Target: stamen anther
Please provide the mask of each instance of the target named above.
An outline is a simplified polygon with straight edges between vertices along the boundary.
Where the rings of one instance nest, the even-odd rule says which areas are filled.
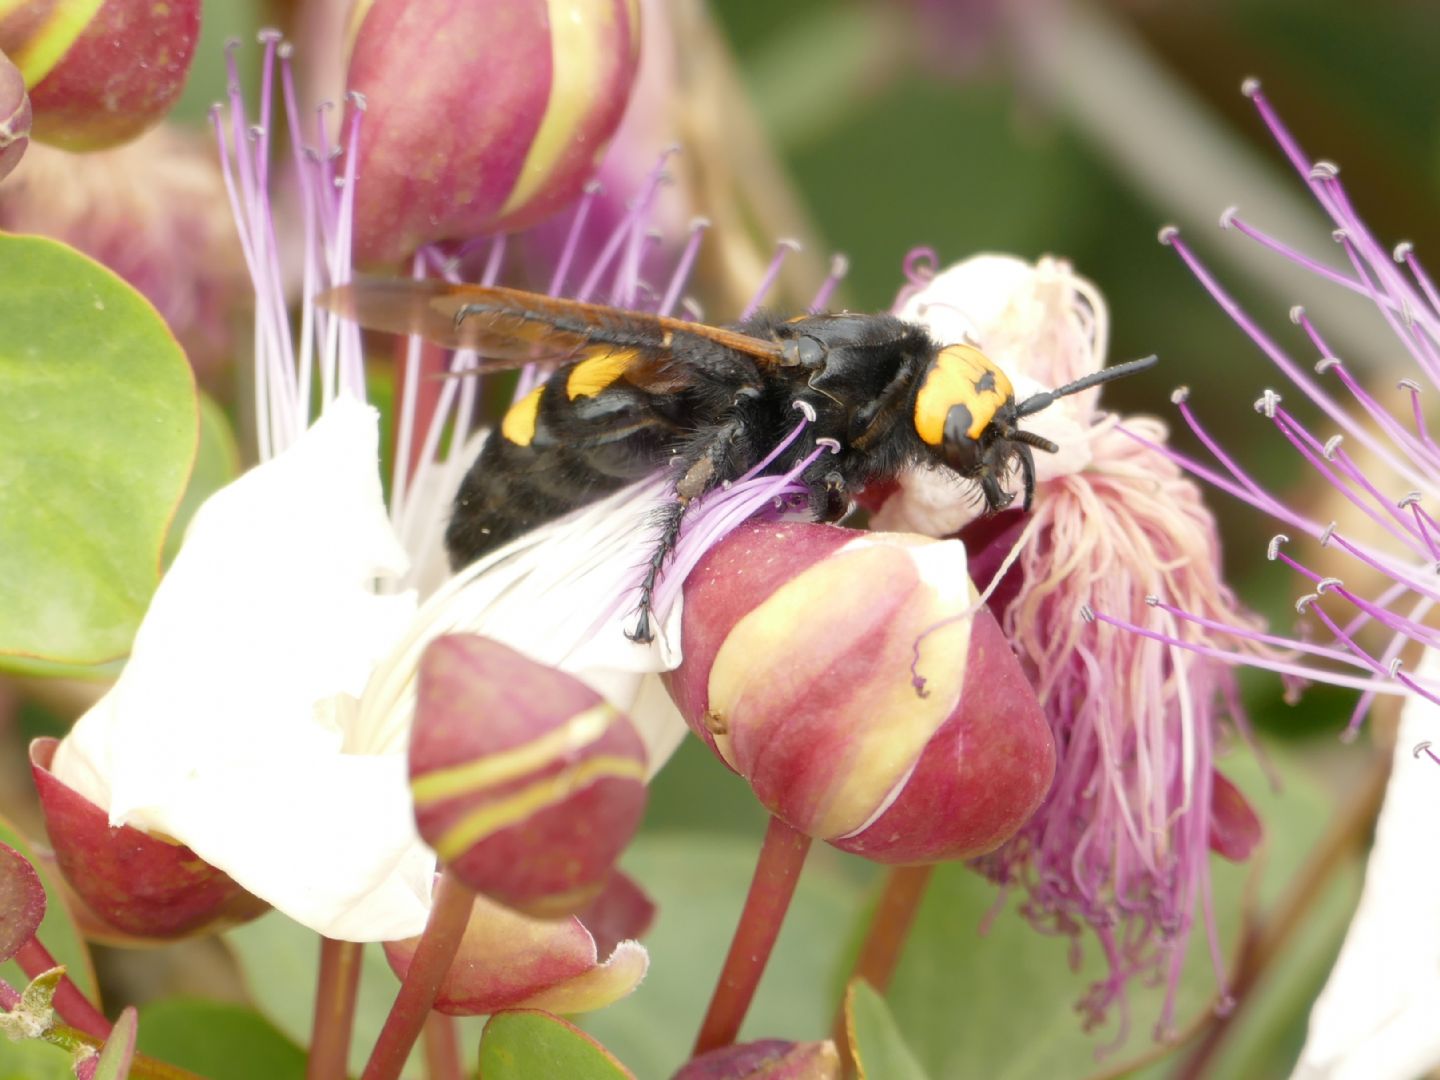
[[[1180,231],[1178,227],[1174,225],[1165,225],[1158,231],[1157,238],[1160,243],[1164,245],[1169,246]]]
[[[1397,382],[1397,389],[1408,391],[1417,394],[1421,392],[1422,387],[1416,380],[1408,378],[1403,378]]]
[[[1267,546],[1267,559],[1274,562],[1278,557],[1279,551],[1281,546],[1290,542],[1289,536],[1282,533],[1274,536],[1269,542]]]
[[[1241,88],[1241,93],[1248,98],[1252,98],[1260,92],[1261,88],[1261,81],[1255,77],[1251,76],[1246,78],[1242,81]]]
[[[1338,177],[1340,170],[1336,163],[1325,160],[1315,161],[1311,168],[1309,175],[1311,180],[1324,181],[1333,180]]]
[[[1255,400],[1254,407],[1255,411],[1262,414],[1271,419],[1275,417],[1277,408],[1283,398],[1272,389],[1267,388],[1259,399]]]
[[[1331,541],[1336,531],[1338,523],[1333,521],[1325,527],[1320,536],[1319,540],[1321,547],[1327,547]]]
[[[1305,614],[1309,606],[1319,599],[1319,595],[1315,593],[1303,595],[1295,602],[1295,611],[1299,614]]]
[[[815,422],[818,414],[813,405],[801,399],[797,399],[792,403],[792,407],[800,410],[808,422]]]
[[[1079,610],[1080,617],[1084,622],[1091,623],[1095,621],[1095,614],[1092,608],[1087,604],[1082,604]]]
[[[1335,453],[1343,442],[1344,436],[1340,434],[1336,434],[1329,439],[1324,445],[1323,450],[1323,454],[1326,460],[1334,460]]]
[[[1316,373],[1322,375],[1326,373],[1332,368],[1341,365],[1341,360],[1337,357],[1330,356],[1322,358],[1315,364],[1314,369]]]
[[[1299,325],[1305,314],[1305,309],[1303,305],[1295,304],[1289,310],[1289,315],[1290,321],[1294,324]]]
[[[1415,504],[1419,503],[1422,498],[1422,492],[1415,490],[1409,492],[1397,502],[1397,507],[1401,509],[1406,509]]]
[[[1187,401],[1190,394],[1190,387],[1182,385],[1174,389],[1171,394],[1170,399],[1172,403],[1178,405]]]
[[[1322,595],[1335,588],[1343,587],[1343,583],[1342,579],[1335,577],[1327,577],[1322,579],[1316,584],[1316,593]]]
[[[1431,740],[1423,740],[1415,745],[1412,751],[1413,757],[1418,758],[1423,754],[1428,752],[1432,744]]]
[[[1221,229],[1231,229],[1234,218],[1238,215],[1239,209],[1238,205],[1233,205],[1226,208],[1219,217],[1218,224]]]
[[[1401,241],[1395,245],[1392,254],[1394,261],[1398,263],[1403,263],[1414,250],[1414,246],[1412,242],[1408,241]]]
[[[1149,606],[1154,607],[1160,605],[1160,598],[1154,594],[1147,594],[1144,598],[1144,602]]]
[[[816,440],[816,446],[826,448],[831,454],[838,454],[841,450],[841,444],[837,439],[829,437],[824,437]]]

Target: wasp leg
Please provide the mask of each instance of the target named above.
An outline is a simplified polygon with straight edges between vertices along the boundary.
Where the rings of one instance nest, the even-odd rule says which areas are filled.
[[[1034,457],[1030,447],[1022,442],[1016,446],[1016,451],[1020,461],[1024,488],[1023,511],[1030,511],[1036,487],[1036,473]]]
[[[851,501],[848,495],[844,478],[838,471],[830,470],[818,476],[805,478],[809,488],[809,509],[814,519],[821,522],[836,522],[845,517],[851,506]]]
[[[641,585],[638,618],[635,629],[627,635],[631,640],[644,644],[653,640],[650,615],[653,593],[664,564],[674,551],[679,535],[684,513],[691,501],[717,486],[727,476],[723,465],[747,430],[745,422],[737,418],[721,426],[702,442],[691,446],[684,459],[691,462],[675,485],[675,500],[662,509],[659,521],[659,536]]]

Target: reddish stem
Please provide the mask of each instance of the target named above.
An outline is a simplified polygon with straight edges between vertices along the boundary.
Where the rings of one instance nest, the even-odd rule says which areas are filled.
[[[769,958],[810,848],[811,839],[772,815],[738,925],[693,1051],[696,1056],[735,1041]]]
[[[886,991],[896,969],[911,927],[933,873],[933,865],[891,868],[880,899],[848,982],[861,978],[881,994]],[[849,1060],[848,1027],[843,999],[834,1022],[832,1035],[843,1061]]]
[[[437,887],[429,920],[406,973],[399,991],[362,1076],[362,1080],[396,1080],[399,1075],[435,1001],[442,981],[448,971],[460,944],[473,905],[474,893],[447,871],[443,872]]]
[[[60,979],[52,1003],[55,1010],[68,1025],[103,1041],[109,1037],[113,1026],[93,1003],[89,1001],[67,974]],[[29,977],[33,978],[60,965],[36,937],[32,937],[13,957]]]
[[[347,1074],[347,1064],[352,1035],[355,1003],[362,966],[363,948],[360,944],[322,938],[309,1057],[306,1072],[307,1080],[344,1080]]]
[[[461,1057],[458,1034],[454,1018],[432,1011],[426,1021],[424,1032],[424,1049],[429,1080],[465,1080],[466,1074]]]

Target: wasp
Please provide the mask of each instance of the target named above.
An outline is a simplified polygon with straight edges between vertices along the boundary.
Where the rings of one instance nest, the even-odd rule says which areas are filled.
[[[833,522],[849,511],[851,493],[916,464],[943,465],[976,484],[990,513],[1011,506],[1016,496],[1002,485],[1018,464],[1027,511],[1036,485],[1033,451],[1058,452],[1057,444],[1018,425],[1056,400],[1150,367],[1155,356],[1118,365],[1017,402],[1011,382],[998,366],[973,345],[936,342],[924,328],[887,314],[827,313],[780,319],[762,313],[732,326],[719,326],[504,288],[457,284],[438,279],[362,279],[328,293],[321,302],[372,329],[421,336],[441,346],[476,350],[482,372],[538,362],[553,366],[548,378],[510,407],[468,471],[456,497],[445,540],[455,570],[540,525],[665,468],[672,469],[674,498],[658,517],[656,542],[640,588],[635,640],[650,641],[650,600],[663,565],[675,548],[686,506],[757,465],[794,428],[797,404],[812,419],[766,471],[789,472],[827,441],[834,453],[820,455],[801,475],[814,519]]]

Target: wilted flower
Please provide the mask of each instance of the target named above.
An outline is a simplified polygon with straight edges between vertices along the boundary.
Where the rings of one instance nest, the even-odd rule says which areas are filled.
[[[1332,236],[1343,256],[1340,268],[1319,263],[1253,225],[1235,207],[1223,213],[1220,223],[1334,284],[1371,299],[1400,354],[1410,357],[1393,391],[1373,392],[1326,341],[1323,318],[1296,306],[1289,314],[1313,349],[1313,375],[1230,296],[1173,228],[1160,235],[1290,384],[1282,393],[1266,388],[1255,403],[1256,412],[1281,436],[1275,446],[1298,453],[1341,520],[1328,521],[1266,489],[1200,420],[1182,393],[1175,397],[1183,418],[1216,460],[1213,465],[1166,453],[1194,474],[1266,514],[1283,530],[1270,542],[1268,556],[1296,573],[1307,592],[1295,605],[1307,628],[1296,636],[1260,635],[1256,627],[1231,620],[1205,621],[1209,614],[1184,601],[1159,605],[1165,622],[1139,618],[1109,620],[1177,648],[1200,648],[1183,630],[1203,623],[1211,634],[1230,634],[1232,645],[1217,637],[1204,646],[1206,658],[1278,670],[1297,687],[1316,681],[1362,690],[1345,733],[1353,738],[1378,695],[1406,696],[1390,782],[1360,905],[1333,973],[1312,1012],[1308,1037],[1295,1076],[1308,1078],[1411,1078],[1440,1063],[1434,1016],[1440,1004],[1440,945],[1414,928],[1434,922],[1440,895],[1432,862],[1415,854],[1427,846],[1436,811],[1437,778],[1428,751],[1440,698],[1433,615],[1439,534],[1430,507],[1440,501],[1440,453],[1428,429],[1425,396],[1440,384],[1440,294],[1408,242],[1386,250],[1360,220],[1331,163],[1310,160],[1252,79],[1243,87],[1283,151],[1335,226]],[[1292,406],[1308,400],[1334,427],[1315,432]],[[1256,657],[1255,645],[1285,647],[1286,654]]]
[[[426,243],[525,228],[571,202],[592,174],[625,109],[638,58],[637,5],[621,0],[558,8],[554,19],[548,6],[484,0],[458,5],[449,0],[375,0],[355,9],[347,85],[375,114],[362,128],[357,152],[359,184],[354,212],[356,257],[363,262],[406,258]]]
[[[979,509],[953,477],[933,468],[908,474],[874,517],[878,525],[965,538],[977,584],[992,591],[990,603],[1033,686],[1056,738],[1056,780],[1045,803],[1013,839],[977,864],[1001,884],[1025,888],[1024,913],[1039,925],[1072,934],[1087,924],[1099,940],[1112,972],[1081,1004],[1089,1023],[1098,1024],[1113,1003],[1123,1006],[1117,1042],[1127,1035],[1124,988],[1131,977],[1155,975],[1170,987],[1161,1027],[1170,1025],[1174,991],[1197,909],[1208,902],[1208,856],[1213,844],[1229,857],[1245,857],[1259,834],[1252,812],[1214,767],[1218,707],[1238,715],[1227,665],[1177,650],[1157,650],[1133,636],[1099,632],[1085,621],[1091,609],[1148,613],[1146,595],[1172,598],[1225,623],[1248,622],[1219,578],[1218,536],[1196,486],[1158,450],[1166,429],[1151,417],[1118,418],[1099,413],[1093,390],[1061,400],[1026,423],[1061,447],[1059,453],[1035,455],[1039,482],[1032,514],[1005,513],[973,522]],[[1100,369],[1107,345],[1107,310],[1095,287],[1052,258],[1033,266],[1009,257],[979,256],[935,276],[918,266],[896,312],[924,324],[942,341],[971,340],[1010,376],[1019,398]],[[1203,624],[1177,624],[1176,634],[1202,645],[1211,639]]]
[[[708,553],[686,580],[683,631],[685,661],[666,679],[690,726],[728,766],[746,778],[762,804],[797,831],[885,863],[921,863],[979,855],[1011,836],[1048,791],[1054,768],[1054,747],[1034,696],[990,613],[977,601],[961,544],[902,534],[867,533],[808,523],[759,523],[742,527]]]
[[[232,359],[234,316],[249,300],[250,290],[212,139],[163,124],[123,146],[79,155],[39,144],[28,151],[24,167],[6,182],[0,205],[0,230],[41,234],[64,241],[105,264],[145,295],[155,306],[185,348],[193,366],[203,374]]]
[[[0,13],[0,49],[9,55],[24,76],[34,110],[34,138],[73,150],[92,150],[125,142],[163,118],[182,90],[199,35],[201,0],[113,0],[81,7],[35,0],[22,0]]]

